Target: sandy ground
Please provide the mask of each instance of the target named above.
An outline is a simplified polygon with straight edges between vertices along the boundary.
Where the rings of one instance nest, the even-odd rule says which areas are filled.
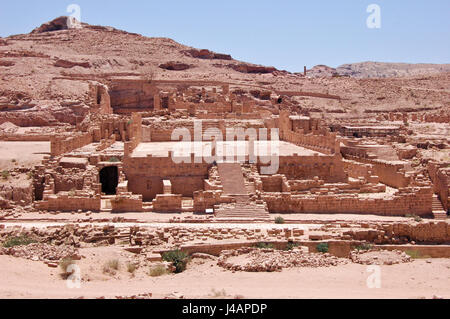
[[[152,293],[154,298],[163,298],[175,292],[189,299],[218,297],[213,291],[223,292],[219,297],[231,298],[238,295],[248,298],[355,298],[431,298],[435,295],[450,299],[450,259],[415,260],[411,263],[380,267],[381,288],[367,288],[367,280],[371,274],[366,265],[350,264],[328,268],[295,268],[276,273],[233,273],[217,266],[215,261],[194,259],[184,273],[175,275],[166,275],[159,277],[149,277],[147,267],[138,269],[134,276],[127,272],[126,263],[133,259],[133,255],[115,247],[83,248],[80,252],[85,258],[78,262],[83,280],[79,289],[70,289],[61,277],[59,268],[50,268],[41,262],[36,262],[0,255],[0,298],[97,298],[101,297],[110,298]],[[112,258],[120,260],[121,268],[115,276],[104,274],[102,270],[103,264]]]
[[[124,214],[96,213],[89,214],[83,213],[62,213],[56,214],[31,212],[22,214],[13,218],[7,218],[7,221],[13,223],[27,221],[47,221],[70,222],[76,222],[80,220],[93,221],[97,220],[112,219],[116,217],[120,217],[137,222],[148,223],[168,223],[171,218],[178,217],[197,217],[202,216],[191,213],[174,214],[156,213],[149,212],[147,213],[128,213]],[[289,223],[299,223],[303,224],[341,221],[356,222],[406,222],[412,220],[410,218],[391,216],[364,215],[346,214],[271,214],[271,217],[274,221],[276,217],[281,216]]]
[[[0,170],[6,170],[21,166],[28,167],[32,167],[36,165],[40,165],[42,160],[45,155],[49,155],[50,151],[50,142],[10,142],[0,141]]]

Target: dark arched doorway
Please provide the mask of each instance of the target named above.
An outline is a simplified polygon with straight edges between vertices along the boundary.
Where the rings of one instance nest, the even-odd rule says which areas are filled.
[[[118,168],[115,166],[104,167],[100,172],[100,182],[102,185],[102,193],[104,193],[107,195],[116,195],[118,183]]]

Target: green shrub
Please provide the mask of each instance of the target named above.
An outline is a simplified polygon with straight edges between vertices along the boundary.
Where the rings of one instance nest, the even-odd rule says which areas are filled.
[[[316,248],[318,252],[323,253],[328,253],[329,249],[328,243],[322,243],[318,244]]]
[[[159,277],[167,274],[168,272],[164,266],[158,265],[160,266],[151,267],[149,273],[150,276],[153,277]]]
[[[111,157],[108,161],[108,162],[113,163],[121,162],[120,161],[120,159],[116,157]]]
[[[19,246],[26,246],[30,244],[38,242],[36,240],[25,235],[21,235],[21,236],[14,237],[10,237],[3,243],[3,247],[8,248]]]
[[[285,250],[288,251],[290,251],[299,246],[299,244],[297,243],[292,242],[288,242]]]
[[[275,219],[275,223],[278,224],[285,224],[285,222],[284,218],[280,217],[278,217]]]
[[[180,273],[186,270],[187,265],[189,261],[189,257],[186,253],[179,250],[173,250],[175,251],[170,251],[165,253],[162,255],[162,259],[167,262],[171,262],[175,268],[175,273]]]
[[[274,245],[270,243],[262,242],[258,242],[260,243],[257,243],[253,246],[259,249],[273,249],[274,247]]]
[[[373,245],[365,243],[355,247],[356,250],[363,251],[367,251],[372,249],[373,247]]]
[[[3,170],[1,174],[3,179],[6,180],[10,177],[10,172],[6,170]]]

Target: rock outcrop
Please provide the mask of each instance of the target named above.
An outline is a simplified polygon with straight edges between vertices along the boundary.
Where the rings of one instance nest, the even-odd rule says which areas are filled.
[[[41,33],[58,31],[72,29],[81,27],[81,23],[79,22],[75,19],[72,17],[62,16],[46,23],[35,29],[30,33],[34,34],[38,34]]]
[[[54,64],[55,67],[70,68],[76,67],[77,66],[85,68],[90,68],[91,66],[92,65],[88,62],[77,62],[60,59],[58,59]]]
[[[231,64],[227,66],[234,70],[242,73],[259,74],[266,74],[273,73],[278,70],[277,69],[273,67],[258,66],[254,65],[244,64]]]
[[[189,50],[183,51],[184,54],[191,57],[196,58],[203,59],[207,59],[214,60],[212,59],[227,60],[232,60],[232,59],[231,55],[217,53],[204,49],[202,50],[193,49]]]
[[[187,64],[179,62],[175,62],[171,61],[173,62],[168,62],[160,65],[159,67],[162,69],[173,71],[181,71],[186,70],[191,68],[191,66]]]

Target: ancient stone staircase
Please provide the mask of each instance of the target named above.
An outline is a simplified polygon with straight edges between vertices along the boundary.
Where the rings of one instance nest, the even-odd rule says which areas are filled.
[[[224,195],[248,195],[246,188],[241,166],[239,163],[218,163],[218,169],[220,178],[223,188]]]
[[[250,201],[249,196],[235,196],[236,202],[237,203],[225,204],[215,207],[215,216],[217,221],[236,221],[238,220],[243,222],[246,221],[252,222],[257,221],[266,221],[270,220],[270,216],[265,203],[257,203]]]
[[[432,211],[434,218],[435,219],[442,220],[446,220],[447,218],[447,214],[444,209],[441,202],[438,197],[437,195],[433,195],[432,206]]]
[[[218,221],[238,220],[241,221],[267,221],[271,219],[266,204],[263,202],[257,203],[250,200],[244,178],[241,166],[239,163],[219,163],[218,168],[219,175],[222,183],[224,195],[230,196],[235,199],[235,203],[225,204],[215,207],[215,216]]]

